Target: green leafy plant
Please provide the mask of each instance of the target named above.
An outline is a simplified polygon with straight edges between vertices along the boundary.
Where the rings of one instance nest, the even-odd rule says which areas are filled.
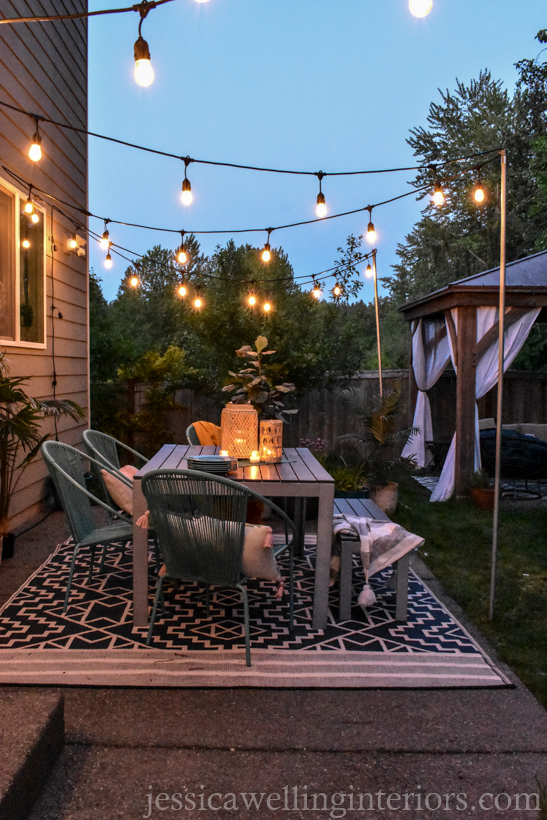
[[[78,421],[84,417],[83,409],[71,400],[41,400],[30,397],[23,389],[24,378],[10,376],[3,350],[0,354],[0,536],[5,536],[8,531],[9,510],[13,494],[24,470],[37,455],[41,445],[50,435],[42,433],[41,424],[45,417],[58,417],[66,415]],[[17,463],[20,450],[27,453],[22,462]]]
[[[355,389],[350,389],[343,392],[363,432],[347,434],[340,437],[339,441],[355,448],[362,456],[365,476],[371,489],[385,486],[400,473],[415,468],[415,460],[397,455],[396,451],[401,449],[411,437],[418,432],[416,428],[400,428],[398,417],[400,406],[401,387],[400,382],[390,391],[382,396],[375,397],[370,404],[363,406],[361,394]]]
[[[468,485],[469,489],[488,489],[490,486],[490,476],[487,471],[483,470],[479,470],[474,472],[470,474],[468,481]]]
[[[228,371],[233,380],[222,388],[223,392],[232,393],[231,402],[238,404],[252,404],[257,411],[260,418],[267,419],[276,418],[285,422],[284,415],[297,413],[297,409],[284,409],[284,402],[287,394],[294,392],[296,385],[286,382],[280,383],[279,366],[267,366],[264,361],[264,357],[273,355],[276,350],[267,350],[268,340],[265,336],[258,336],[255,342],[255,351],[248,344],[235,351],[237,356],[248,360],[247,365],[238,372]]]

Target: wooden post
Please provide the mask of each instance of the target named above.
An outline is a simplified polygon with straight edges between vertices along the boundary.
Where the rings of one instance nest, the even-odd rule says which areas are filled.
[[[457,330],[457,384],[456,417],[455,490],[457,496],[467,495],[467,488],[469,476],[474,470],[475,409],[476,341],[476,307],[458,307]]]

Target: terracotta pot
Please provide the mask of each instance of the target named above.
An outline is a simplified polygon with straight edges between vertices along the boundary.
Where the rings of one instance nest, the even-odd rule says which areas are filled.
[[[494,506],[494,489],[486,488],[471,488],[470,493],[471,497],[476,505],[482,510],[493,510]]]
[[[369,492],[371,500],[387,515],[388,515],[394,512],[396,508],[398,500],[398,484],[395,482],[389,482],[386,486],[371,488]]]

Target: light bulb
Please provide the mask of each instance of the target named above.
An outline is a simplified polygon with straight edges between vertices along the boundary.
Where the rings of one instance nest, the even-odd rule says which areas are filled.
[[[247,301],[248,301],[249,306],[253,307],[254,306],[256,305],[256,297],[254,294],[250,294]]]
[[[178,251],[177,254],[177,261],[181,264],[185,264],[188,260],[187,254],[183,246],[181,246]]]
[[[267,242],[264,247],[261,257],[263,262],[269,262],[271,258],[271,251],[269,243]]]
[[[154,79],[154,71],[151,64],[149,48],[147,42],[140,36],[134,45],[135,67],[134,74],[135,80],[140,86],[145,87],[150,86]]]
[[[476,202],[478,203],[482,203],[484,201],[485,197],[484,189],[483,189],[481,184],[479,183],[474,193],[474,197]]]
[[[100,245],[101,249],[106,250],[108,250],[110,246],[109,236],[109,232],[105,228],[105,230],[100,241]]]
[[[25,213],[30,214],[32,214],[34,210],[34,206],[29,196],[26,201],[24,208]]]
[[[28,155],[30,159],[35,162],[39,161],[42,157],[41,139],[38,133],[36,133],[33,138],[33,141],[29,149]]]
[[[110,253],[111,252],[108,252],[105,259],[105,267],[110,269],[112,266],[112,259]]]
[[[139,284],[139,280],[137,276],[132,276],[130,279],[130,283],[131,287],[136,288]]]
[[[434,191],[432,198],[434,204],[440,206],[444,203],[445,199],[441,186],[439,181],[435,182]]]
[[[416,17],[421,18],[426,16],[430,13],[433,4],[433,0],[409,0],[409,9],[412,15]]]
[[[193,199],[193,194],[192,194],[190,181],[186,177],[182,184],[182,191],[181,198],[182,204],[188,206],[192,203]]]
[[[31,215],[31,219],[32,223],[37,224],[39,221],[39,215],[35,212]]]
[[[26,249],[30,248],[30,242],[28,239],[24,239],[22,242],[22,247]]]
[[[267,313],[271,311],[271,303],[267,301],[268,302],[265,302],[263,306],[263,310]]]
[[[76,235],[73,235],[71,239],[68,240],[68,245],[69,249],[73,250],[77,248],[78,246]]]
[[[196,309],[200,309],[202,306],[202,300],[198,295],[194,301],[194,306]]]
[[[370,220],[367,227],[367,239],[370,244],[374,243],[376,239],[376,232],[374,226],[374,225]]]
[[[200,3],[204,3],[210,1],[208,0],[196,0],[196,2]]]
[[[184,297],[186,296],[187,292],[187,290],[184,284],[181,284],[178,289],[178,292],[179,296]]]
[[[333,292],[334,296],[338,297],[341,295],[342,291],[339,285],[337,283],[334,287]]]
[[[317,300],[319,300],[321,296],[321,290],[318,285],[315,285],[312,291],[311,292],[312,296]]]
[[[317,197],[316,213],[319,218],[325,217],[327,213],[327,209],[324,195],[321,191]]]
[[[367,278],[372,278],[373,274],[373,271],[371,266],[369,262],[366,267],[365,274]]]

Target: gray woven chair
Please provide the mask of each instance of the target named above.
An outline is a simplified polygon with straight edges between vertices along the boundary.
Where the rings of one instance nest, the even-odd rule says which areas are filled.
[[[108,468],[116,473],[118,478],[131,487],[131,482],[124,475],[119,472],[120,468],[119,448],[126,451],[143,464],[147,463],[148,459],[143,455],[122,442],[107,434],[94,430],[89,429],[84,431],[82,435],[85,446],[90,456],[103,465],[97,472],[97,478],[100,480],[106,503],[115,508],[115,504],[108,492],[101,473],[101,469]]]
[[[259,494],[229,479],[191,470],[166,470],[149,471],[142,479],[142,490],[147,500],[150,513],[153,517],[166,568],[166,574],[158,580],[147,640],[150,646],[159,601],[164,613],[163,586],[165,580],[192,581],[206,585],[206,611],[209,615],[209,585],[236,588],[242,593],[244,608],[246,663],[250,667],[249,607],[242,562],[247,506],[248,500],[253,498],[265,501]],[[293,555],[294,525],[285,513],[272,503],[268,502],[285,523],[285,543],[275,548],[275,555],[288,550],[290,559],[289,596],[289,629],[293,631],[294,611],[294,576]]]
[[[63,613],[67,610],[75,564],[79,550],[83,547],[90,547],[91,551],[88,581],[92,577],[96,546],[100,545],[104,547],[100,568],[102,572],[106,551],[109,544],[120,541],[124,542],[132,539],[133,531],[131,519],[124,514],[118,512],[86,489],[82,459],[93,462],[102,469],[109,468],[85,455],[75,448],[57,441],[46,441],[41,446],[41,452],[62,504],[75,543],[70,569],[64,604]],[[96,527],[91,506],[92,501],[119,518],[107,527]]]

